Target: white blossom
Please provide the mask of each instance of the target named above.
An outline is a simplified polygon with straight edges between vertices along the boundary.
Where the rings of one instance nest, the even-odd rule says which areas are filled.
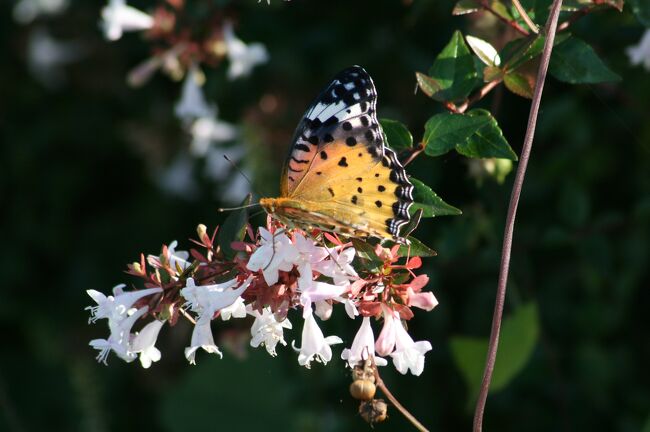
[[[262,270],[264,278],[268,285],[274,285],[279,280],[279,271],[290,271],[293,267],[299,255],[299,253],[288,237],[283,233],[271,233],[261,226],[259,230],[261,238],[260,245],[257,249],[251,256],[246,267],[252,271]]]
[[[189,256],[190,256],[189,252],[180,250],[178,252],[176,249],[178,242],[175,240],[170,243],[167,249],[168,253],[167,259],[169,260],[169,264],[171,268],[176,270],[180,269],[181,272],[188,268],[191,264],[188,260]]]
[[[163,321],[158,320],[154,320],[149,323],[137,334],[133,340],[131,350],[133,353],[141,355],[139,357],[142,367],[146,369],[151,366],[152,362],[158,362],[161,358],[161,353],[155,346],[159,333],[164,323]]]
[[[220,120],[217,117],[218,110],[215,105],[212,114],[197,118],[192,124],[190,128],[190,133],[192,137],[190,152],[196,156],[205,156],[208,152],[212,143],[224,142],[234,140],[238,135],[238,129],[231,124]]]
[[[650,71],[650,30],[646,30],[638,44],[631,46],[626,49],[626,52],[630,60],[631,64],[636,65],[640,65],[642,64],[647,71]]]
[[[97,306],[89,306],[84,309],[90,310],[91,316],[88,323],[95,322],[99,319],[108,318],[109,322],[118,323],[136,311],[132,307],[135,302],[144,297],[155,293],[162,292],[162,288],[152,288],[128,292],[123,292],[124,283],[113,287],[113,296],[107,296],[100,292],[95,290],[87,290],[88,295],[97,303]]]
[[[307,314],[311,314],[311,304],[315,302],[337,298],[341,296],[347,289],[347,287],[325,283],[326,282],[313,281],[311,285],[307,289],[302,291],[300,298],[300,301],[303,306],[303,317],[307,317]]]
[[[296,232],[293,236],[293,243],[298,253],[298,257],[295,262],[300,275],[298,279],[298,287],[302,290],[307,290],[312,286],[313,276],[312,266],[324,260],[329,255],[327,249],[323,247],[318,247],[313,240],[305,238],[302,234]]]
[[[351,348],[347,348],[343,350],[341,357],[343,360],[347,360],[348,364],[351,368],[354,367],[371,356],[373,356],[376,366],[384,366],[388,363],[386,360],[380,357],[376,357],[374,348],[375,342],[373,333],[369,317],[363,317],[361,325],[353,341]]]
[[[223,29],[224,41],[226,45],[227,53],[230,63],[227,74],[229,79],[235,79],[240,77],[249,75],[254,66],[267,62],[269,58],[268,53],[264,45],[260,43],[252,43],[247,45],[234,34],[232,23],[226,22]]]
[[[283,335],[283,329],[292,329],[292,323],[286,318],[280,322],[277,321],[275,316],[268,307],[263,309],[261,314],[256,310],[250,310],[250,314],[254,316],[255,320],[251,328],[251,332],[252,338],[250,343],[252,347],[264,346],[269,354],[274,357],[277,355],[276,351],[276,347],[278,343],[286,346],[286,342]]]
[[[131,6],[127,5],[125,0],[109,0],[109,4],[103,8],[101,13],[102,17],[102,26],[107,39],[113,41],[120,39],[123,32],[147,30],[153,27],[154,21],[151,16]]]
[[[182,87],[180,100],[176,104],[174,109],[176,116],[184,122],[189,123],[197,118],[206,117],[212,117],[215,113],[215,108],[208,105],[204,95],[202,87],[200,84],[202,74],[196,65],[192,64],[188,70]]]
[[[190,347],[186,347],[184,353],[189,363],[193,365],[196,364],[195,359],[196,352],[200,347],[207,352],[218,354],[221,359],[223,356],[221,352],[214,342],[214,341],[210,325],[211,325],[211,320],[206,320],[203,322],[197,321],[192,334]]]
[[[298,361],[300,365],[309,368],[312,360],[326,364],[332,359],[332,351],[330,345],[342,343],[341,337],[335,336],[331,336],[325,337],[319,327],[312,313],[309,313],[305,319],[302,334],[301,348],[297,348],[294,340],[293,346],[296,351],[299,351]]]
[[[221,309],[220,311],[220,315],[223,321],[227,321],[233,318],[246,318],[247,314],[246,306],[243,299],[240,295],[231,305]]]
[[[69,6],[69,0],[20,0],[14,5],[13,12],[13,16],[16,21],[23,24],[27,24],[31,22],[40,15],[55,15],[64,11]]]
[[[400,322],[396,322],[395,326],[396,348],[394,352],[390,354],[393,359],[394,367],[402,374],[406,374],[409,369],[413,375],[418,376],[422,373],[424,366],[424,354],[432,349],[430,341],[422,341],[414,342],[404,327]]]
[[[30,32],[27,48],[27,61],[30,73],[35,79],[45,86],[52,89],[59,87],[64,83],[66,77],[64,67],[69,64],[77,61],[83,57],[86,53],[83,45],[78,41],[62,41],[55,38],[44,28],[39,27]]]
[[[351,280],[355,280],[358,279],[358,275],[351,264],[355,256],[356,252],[355,248],[350,247],[339,253],[335,248],[330,249],[331,258],[327,260],[324,260],[314,265],[314,269],[324,275],[332,278],[335,285],[349,285]]]
[[[196,323],[210,321],[216,312],[233,304],[238,298],[248,287],[253,279],[251,275],[245,282],[235,289],[232,289],[238,282],[236,278],[220,284],[197,286],[192,278],[188,278],[186,282],[186,287],[181,290],[181,294],[187,301],[186,305],[190,307],[192,311],[200,315]]]
[[[115,352],[118,356],[127,362],[131,362],[137,358],[137,354],[133,350],[131,346],[132,338],[131,329],[136,321],[148,311],[148,307],[146,306],[137,310],[131,310],[131,314],[123,319],[119,320],[109,320],[109,326],[111,333],[108,339],[99,339],[91,340],[89,345],[98,350],[100,354],[95,358],[100,362],[107,364],[107,357],[111,350]]]

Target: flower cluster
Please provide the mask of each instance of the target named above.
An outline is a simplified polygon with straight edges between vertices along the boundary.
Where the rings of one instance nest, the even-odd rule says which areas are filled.
[[[143,366],[148,367],[162,356],[155,346],[157,335],[164,325],[174,326],[181,317],[194,323],[191,340],[185,351],[186,359],[193,365],[199,350],[223,356],[213,337],[211,322],[247,318],[250,323],[250,346],[263,346],[271,356],[275,356],[278,345],[287,345],[284,331],[294,329],[288,311],[298,310],[302,323],[301,340],[292,342],[299,364],[309,368],[314,361],[326,364],[332,360],[332,345],[344,343],[337,335],[326,336],[320,326],[332,316],[335,305],[340,305],[350,319],[360,321],[360,327],[350,346],[342,351],[341,357],[352,368],[372,357],[378,366],[386,365],[389,356],[398,372],[419,375],[423,372],[425,353],[433,348],[428,341],[414,341],[402,323],[413,318],[413,307],[431,311],[437,304],[434,294],[422,290],[429,280],[426,275],[416,276],[412,271],[422,266],[420,257],[402,257],[407,247],[396,245],[390,249],[358,240],[344,241],[335,235],[319,232],[306,233],[298,229],[290,229],[269,219],[266,227],[260,227],[256,236],[249,226],[244,240],[231,243],[228,251],[215,243],[215,234],[210,237],[202,224],[196,229],[200,238],[194,242],[200,247],[189,252],[176,250],[177,242],[163,247],[160,256],[149,255],[128,266],[128,273],[144,280],[144,289],[124,293],[123,286],[116,287],[111,297],[92,290],[87,292],[98,305],[90,308],[92,322],[107,318],[111,335],[105,340],[93,340],[90,345],[99,350],[98,360],[104,363],[110,350],[126,361],[132,361],[139,355]],[[375,338],[372,327],[372,319],[384,321],[379,337]],[[138,332],[131,333],[135,322],[146,318],[152,320]]]

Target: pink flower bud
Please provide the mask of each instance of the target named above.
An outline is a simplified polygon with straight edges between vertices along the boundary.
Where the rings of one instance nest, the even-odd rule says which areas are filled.
[[[408,306],[414,306],[422,309],[428,311],[432,310],[436,305],[437,307],[438,302],[433,293],[429,292],[425,292],[415,293],[410,287],[407,289],[408,297]]]
[[[386,356],[392,353],[395,347],[396,340],[395,327],[393,312],[387,307],[382,305],[384,317],[384,324],[379,336],[375,344],[375,351],[381,356]]]

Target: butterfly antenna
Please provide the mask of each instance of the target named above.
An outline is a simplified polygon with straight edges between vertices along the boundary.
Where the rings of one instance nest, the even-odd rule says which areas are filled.
[[[221,212],[222,212],[238,210],[248,208],[255,207],[260,205],[259,202],[257,203],[253,203],[241,206],[235,207],[224,208],[220,208],[216,211]]]
[[[261,194],[256,190],[254,185],[251,179],[245,174],[241,168],[225,154],[223,156],[226,161],[246,180],[250,187],[251,191],[252,191],[259,196],[262,197],[263,195]]]

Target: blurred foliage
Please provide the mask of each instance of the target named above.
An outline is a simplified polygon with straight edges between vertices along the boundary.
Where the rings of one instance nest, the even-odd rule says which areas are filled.
[[[292,349],[279,350],[278,358],[234,344],[222,360],[204,355],[190,368],[181,354],[190,337],[189,325],[162,332],[159,344],[164,358],[149,370],[110,357],[108,367],[95,363],[88,340],[106,335],[104,326],[87,326],[88,288],[103,291],[128,279],[120,272],[143,251],[151,254],[175,237],[184,246],[199,222],[212,226],[223,221],[213,184],[197,175],[202,190],[190,200],[162,193],[156,180],[173,156],[187,147],[188,138],[172,114],[181,86],[160,75],[138,90],[126,86],[127,71],[150,55],[146,41],[133,33],[114,43],[104,41],[97,25],[102,2],[72,1],[65,13],[22,26],[12,21],[11,1],[0,2],[0,40],[4,57],[0,71],[0,96],[2,231],[5,241],[0,257],[5,272],[0,313],[4,342],[0,359],[0,430],[149,430],[174,431],[208,427],[229,430],[283,429],[301,431],[366,430],[347,391],[350,377],[340,361],[308,370],[299,367]],[[535,305],[535,321],[511,326],[514,334],[535,326],[533,347],[504,344],[497,367],[521,371],[488,399],[485,430],[512,431],[580,430],[637,431],[650,425],[650,348],[645,320],[649,303],[650,169],[650,81],[647,71],[629,66],[623,48],[637,43],[643,30],[630,10],[648,24],[648,8],[645,0],[635,0],[621,13],[609,7],[575,22],[571,31],[578,42],[560,41],[554,77],[574,83],[576,74],[620,75],[618,83],[574,86],[550,78],[546,85],[538,129],[517,220],[507,306],[514,324],[520,312]],[[501,73],[528,73],[524,64],[512,65],[503,51],[540,49],[537,41],[523,48],[503,46],[505,26],[487,15],[450,16],[456,2],[445,0],[329,2],[322,0],[261,3],[218,1],[238,20],[241,39],[265,42],[272,60],[248,78],[229,83],[224,68],[206,70],[209,99],[218,103],[223,119],[244,125],[247,156],[242,164],[254,174],[255,188],[263,195],[277,194],[280,167],[294,129],[307,104],[334,73],[351,64],[361,64],[372,74],[379,92],[379,115],[405,123],[417,144],[422,140],[429,117],[447,114],[438,103],[420,93],[413,95],[417,71],[429,71],[429,78],[446,74],[448,64],[430,67],[440,52],[453,59],[449,44],[455,41],[465,63],[470,54],[457,30],[495,42],[502,59]],[[452,151],[436,158],[419,157],[408,170],[464,213],[454,218],[424,219],[416,235],[439,254],[425,260],[425,269],[440,304],[431,314],[419,313],[408,325],[416,340],[429,339],[433,345],[422,377],[401,376],[388,366],[382,376],[401,402],[432,430],[468,430],[471,425],[469,375],[457,361],[459,337],[484,339],[489,333],[505,215],[512,176],[501,185],[492,180],[474,181],[465,158]],[[30,33],[43,25],[56,37],[82,42],[85,56],[66,68],[67,79],[60,88],[46,88],[31,77],[27,59]],[[521,77],[512,77],[507,92],[500,87],[477,105],[490,111],[516,154],[520,151],[529,107]],[[343,316],[325,323],[325,334],[338,334],[349,344],[357,329]],[[389,420],[376,430],[407,430],[407,423],[393,410]],[[557,70],[571,64],[576,50],[593,65],[587,70]],[[408,135],[396,125],[385,133],[410,147]],[[545,2],[522,2],[535,9],[538,23],[546,18]],[[222,337],[248,331],[244,326],[224,326]],[[480,74],[461,74],[461,82],[480,84]],[[482,364],[481,349],[467,362]],[[451,97],[463,97],[470,91],[464,87]],[[144,0],[132,2],[144,9],[152,5]],[[298,328],[287,339],[297,338]]]

